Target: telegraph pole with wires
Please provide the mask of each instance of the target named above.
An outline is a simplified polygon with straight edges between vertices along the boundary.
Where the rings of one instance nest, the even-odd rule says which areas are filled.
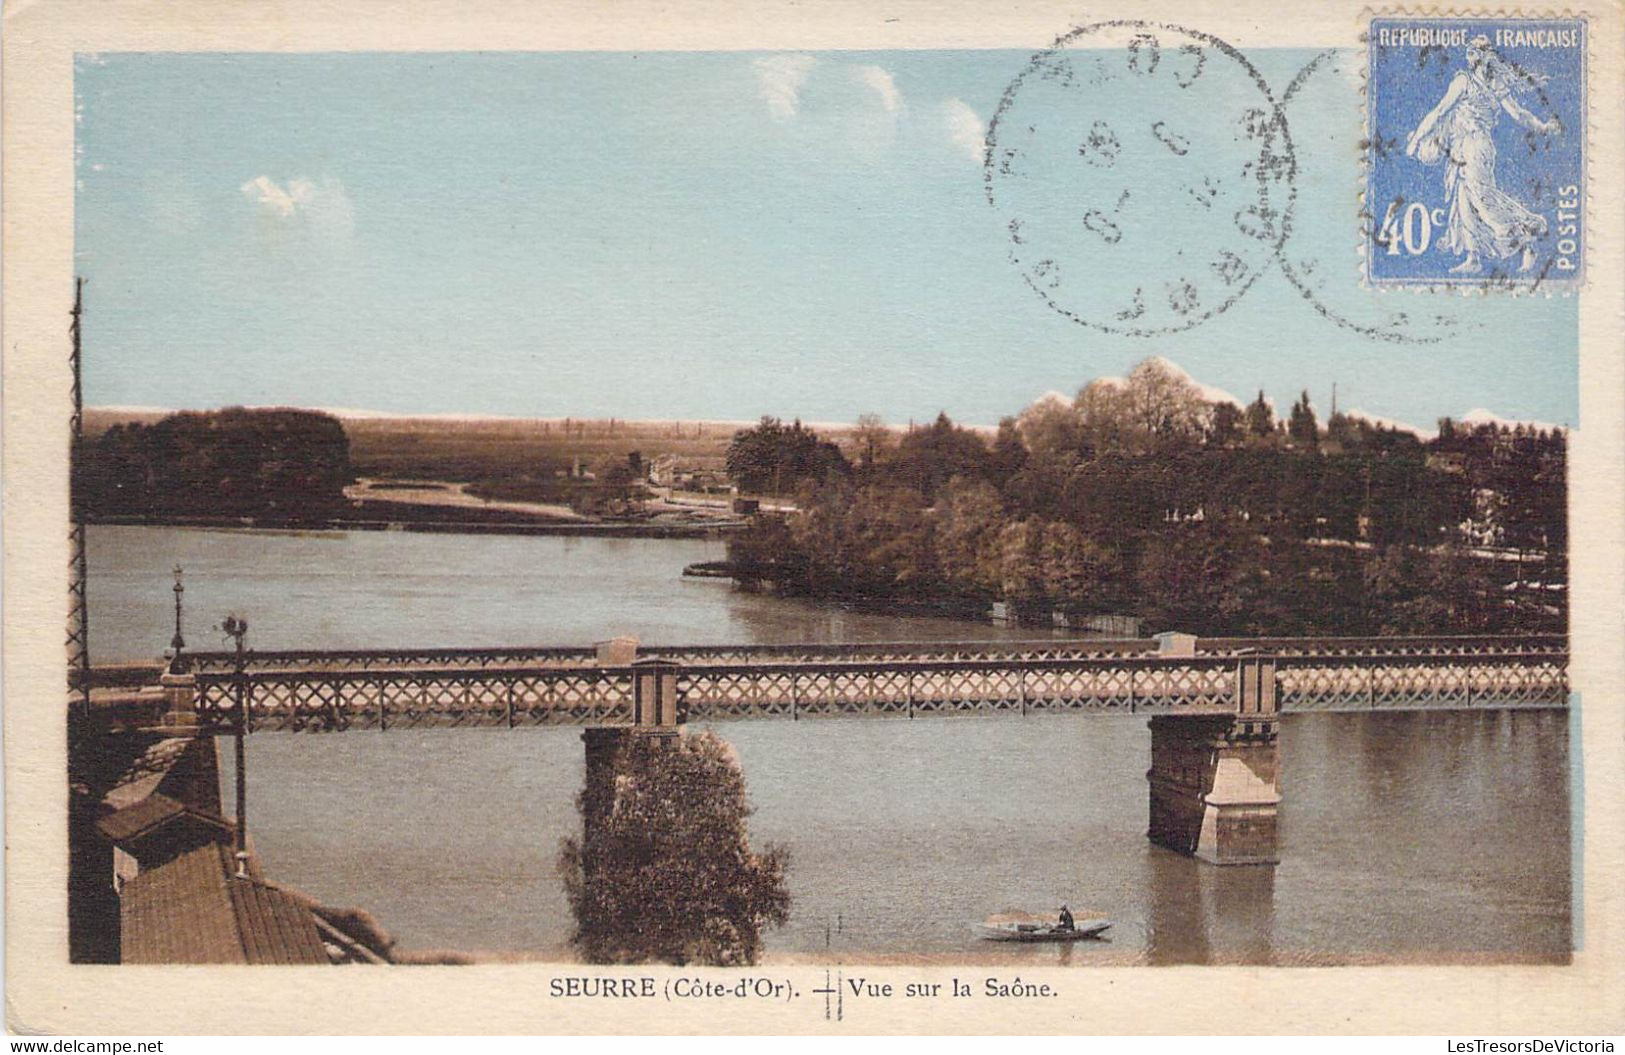
[[[84,727],[90,718],[91,704],[89,625],[87,601],[86,512],[83,475],[83,446],[84,438],[81,358],[82,348],[81,330],[83,277],[76,277],[70,327],[71,349],[70,354],[72,407],[70,423],[70,539],[69,609],[66,641],[70,674],[76,688],[71,698],[70,727]]]

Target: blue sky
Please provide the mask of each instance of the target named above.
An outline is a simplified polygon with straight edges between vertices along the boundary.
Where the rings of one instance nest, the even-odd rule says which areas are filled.
[[[199,407],[244,403],[538,416],[747,419],[765,413],[841,422],[871,410],[896,423],[937,413],[989,424],[1052,388],[1068,392],[1155,353],[1179,363],[1200,380],[1245,396],[1262,386],[1282,405],[1306,387],[1323,406],[1336,380],[1342,405],[1421,424],[1483,406],[1505,417],[1577,424],[1575,300],[1368,292],[1358,287],[1358,80],[1324,67],[1286,107],[1300,163],[1292,258],[1311,273],[1322,303],[1361,324],[1399,312],[1457,317],[1446,339],[1426,346],[1378,341],[1327,320],[1274,270],[1227,312],[1186,332],[1150,339],[1109,335],[1071,323],[1038,301],[1008,261],[1006,229],[982,191],[982,131],[1027,53],[992,51],[789,54],[688,53],[83,55],[78,65],[77,266],[87,278],[86,400],[93,404]],[[1278,96],[1315,52],[1267,49],[1249,55]]]

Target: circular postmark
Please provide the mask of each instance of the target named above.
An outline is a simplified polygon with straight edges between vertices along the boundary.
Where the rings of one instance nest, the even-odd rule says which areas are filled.
[[[1256,69],[1235,48],[1209,34],[1162,23],[1119,19],[1079,27],[1033,58],[1007,89],[989,126],[984,176],[987,196],[1008,230],[1010,259],[1023,280],[1054,310],[1080,324],[1109,333],[1151,337],[1190,329],[1232,306],[1271,265],[1290,233],[1296,161],[1285,115]]]
[[[1358,282],[1358,257],[1347,245],[1352,183],[1349,168],[1350,151],[1338,149],[1335,137],[1331,149],[1305,149],[1297,156],[1298,194],[1295,211],[1298,220],[1293,238],[1281,247],[1279,262],[1282,275],[1316,314],[1341,328],[1371,339],[1394,344],[1433,344],[1463,333],[1470,325],[1458,303],[1442,298],[1399,298]],[[1330,48],[1303,65],[1280,95],[1280,104],[1290,123],[1299,128],[1338,127],[1346,113],[1350,127],[1358,119],[1348,100],[1358,95],[1362,58]],[[1377,227],[1368,210],[1360,210],[1357,238],[1370,246]]]

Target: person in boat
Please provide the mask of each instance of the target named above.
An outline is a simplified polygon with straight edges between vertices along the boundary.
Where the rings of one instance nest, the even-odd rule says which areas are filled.
[[[1063,905],[1060,910],[1058,928],[1068,931],[1075,929],[1075,920],[1067,905]]]

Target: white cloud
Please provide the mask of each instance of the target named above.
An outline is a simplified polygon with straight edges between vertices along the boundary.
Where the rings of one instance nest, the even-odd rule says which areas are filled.
[[[1511,427],[1520,425],[1539,430],[1569,432],[1568,426],[1527,419],[1511,419],[1500,416],[1485,408],[1480,407],[1471,409],[1456,419],[1457,423],[1473,426],[1484,424]]]
[[[1369,413],[1359,409],[1351,409],[1341,412],[1349,418],[1363,420],[1376,427],[1391,429],[1410,433],[1423,440],[1432,440],[1437,434],[1436,429],[1426,429],[1406,422]]]
[[[1214,403],[1230,403],[1245,409],[1246,403],[1235,395],[1224,389],[1199,381],[1180,365],[1162,356],[1151,356],[1150,359],[1160,364],[1172,373],[1195,386],[1201,393],[1204,400]]]
[[[264,208],[285,218],[292,216],[300,203],[300,199],[312,192],[314,188],[307,180],[299,179],[291,180],[286,190],[264,175],[242,184],[241,189],[244,195]]]
[[[783,121],[793,118],[799,110],[801,89],[817,63],[817,59],[809,55],[776,55],[753,60],[752,65],[758,81],[759,93],[775,119]]]
[[[1198,390],[1203,400],[1212,403],[1230,403],[1245,410],[1246,403],[1225,389],[1199,381],[1180,365],[1162,356],[1150,356],[1144,361],[1157,363],[1175,377],[1192,385]],[[1107,376],[1094,379],[1091,383],[1113,388],[1126,388],[1129,382],[1125,376]],[[1273,402],[1266,397],[1266,403],[1273,409]]]
[[[942,109],[945,127],[952,143],[966,152],[969,156],[978,161],[982,160],[985,150],[985,130],[982,120],[970,106],[958,98],[952,98],[944,102]]]
[[[888,71],[878,66],[868,65],[857,67],[854,73],[859,80],[876,93],[884,109],[889,113],[895,114],[904,107],[903,98],[892,76]]]
[[[247,199],[257,205],[262,215],[289,222],[300,222],[328,234],[348,234],[354,227],[354,208],[341,182],[330,177],[324,177],[318,182],[302,177],[291,178],[283,186],[267,176],[261,175],[242,184],[240,190]]]

